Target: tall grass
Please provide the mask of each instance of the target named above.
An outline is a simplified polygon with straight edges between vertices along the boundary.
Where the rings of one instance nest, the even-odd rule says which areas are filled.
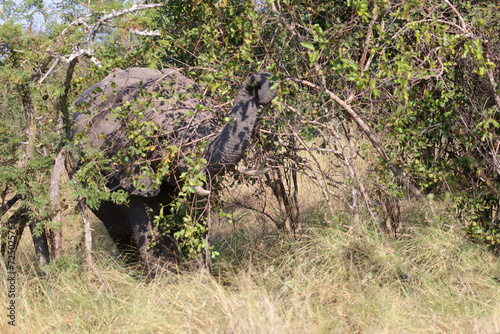
[[[148,283],[137,272],[116,260],[107,249],[97,250],[96,259],[102,274],[113,290],[106,290],[76,256],[56,265],[51,265],[46,279],[40,279],[29,265],[21,265],[17,280],[17,333],[305,333],[416,333],[500,333],[500,266],[498,258],[483,248],[464,240],[456,229],[442,228],[442,224],[422,224],[422,214],[414,212],[406,219],[413,222],[401,239],[384,243],[369,220],[359,229],[347,231],[311,222],[300,241],[291,240],[267,225],[265,229],[251,214],[245,215],[245,222],[234,226],[217,226],[214,237],[221,256],[215,260],[213,276],[201,272],[164,275]],[[0,333],[14,332],[3,312],[0,318]],[[0,300],[8,300],[6,280],[0,280]]]

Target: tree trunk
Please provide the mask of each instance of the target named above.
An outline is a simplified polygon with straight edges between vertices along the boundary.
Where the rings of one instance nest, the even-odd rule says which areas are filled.
[[[11,218],[9,218],[8,223],[9,230],[7,232],[7,237],[9,238],[13,235],[14,236],[13,245],[13,254],[16,254],[17,250],[22,234],[27,223],[26,210],[21,208],[13,214]],[[6,253],[7,243],[3,243],[2,242],[1,249],[1,253],[3,257]],[[7,242],[11,242],[10,238]],[[9,249],[10,251],[10,246]]]
[[[63,149],[57,154],[56,158],[50,184],[49,193],[53,208],[57,211],[56,212],[52,220],[58,228],[50,231],[51,243],[51,254],[53,259],[59,259],[62,255],[63,251],[62,244],[62,229],[60,225],[62,224],[62,212],[60,196],[60,179],[65,169],[65,165],[64,165],[66,153]]]
[[[87,264],[92,270],[98,279],[105,288],[109,290],[113,290],[109,285],[104,279],[95,264],[93,260],[92,253],[92,230],[90,226],[90,221],[87,214],[87,210],[86,203],[85,199],[81,199],[78,203],[80,210],[82,218],[84,229],[84,254],[85,260]]]
[[[41,233],[38,237],[35,232],[36,223],[32,221],[29,225],[32,236],[32,238],[34,245],[36,255],[40,267],[43,267],[49,264],[50,258],[49,250],[48,246],[47,237],[43,228]]]

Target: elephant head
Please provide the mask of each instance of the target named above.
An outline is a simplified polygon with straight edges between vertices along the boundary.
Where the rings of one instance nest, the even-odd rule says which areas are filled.
[[[170,261],[175,257],[175,241],[173,237],[157,243],[153,249],[149,248],[154,228],[152,220],[155,203],[162,203],[178,186],[177,175],[187,168],[184,158],[195,149],[202,139],[206,142],[204,157],[208,163],[204,170],[209,179],[219,172],[237,167],[248,145],[257,117],[258,106],[268,104],[276,96],[269,73],[253,74],[245,81],[237,94],[228,122],[219,130],[217,116],[210,110],[216,103],[210,99],[199,99],[203,92],[193,81],[182,75],[178,69],[167,69],[160,71],[147,68],[132,68],[124,70],[115,70],[103,80],[86,91],[73,104],[86,110],[72,114],[76,132],[84,132],[91,146],[104,150],[106,158],[126,153],[126,149],[134,144],[129,125],[137,121],[149,124],[150,150],[145,154],[127,156],[127,164],[117,160],[113,165],[114,171],[107,175],[109,188],[123,188],[132,195],[128,206],[114,204],[110,202],[103,203],[99,209],[94,211],[103,222],[117,243],[136,245],[146,263],[151,263],[155,258]],[[166,145],[174,145],[179,149],[176,169],[159,184],[155,184],[150,177],[140,172],[147,168],[153,173],[164,160]],[[239,165],[238,170],[243,173],[256,175],[266,170],[254,171]],[[205,196],[209,192],[198,186],[197,193]]]

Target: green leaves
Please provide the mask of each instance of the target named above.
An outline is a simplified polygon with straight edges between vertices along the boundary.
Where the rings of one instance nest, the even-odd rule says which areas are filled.
[[[319,57],[320,53],[319,51],[315,51],[310,53],[309,54],[309,60],[311,64],[312,64],[316,63]]]
[[[311,51],[315,51],[315,49],[314,45],[310,42],[306,41],[302,41],[300,44],[305,48]]]
[[[160,231],[164,231],[165,235],[170,234],[174,236],[178,243],[180,252],[185,259],[193,259],[201,256],[205,253],[206,242],[204,237],[208,230],[208,225],[205,217],[202,213],[204,210],[204,206],[198,205],[195,187],[202,187],[207,182],[204,172],[207,162],[203,157],[203,153],[205,149],[206,142],[201,142],[195,150],[185,158],[186,168],[186,172],[181,173],[178,182],[182,183],[181,191],[178,194],[168,206],[161,206],[158,215],[154,217],[154,224],[158,226]],[[166,207],[170,207],[170,214],[165,211]]]

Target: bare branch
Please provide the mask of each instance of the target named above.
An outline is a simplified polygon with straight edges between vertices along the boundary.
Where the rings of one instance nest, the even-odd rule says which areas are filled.
[[[317,177],[318,183],[323,193],[324,197],[326,201],[332,217],[335,215],[335,210],[334,212],[333,206],[328,195],[326,183],[324,180],[326,179],[325,174],[321,169],[320,164],[316,158],[309,149],[307,145],[301,137],[301,136],[294,131],[294,134],[296,138],[301,144],[303,146],[306,148],[311,157],[315,162],[319,170],[321,177]]]
[[[86,28],[90,28],[89,27],[86,21],[86,20],[90,19],[89,18],[88,14],[86,17],[79,18],[69,24],[60,34],[56,43],[57,44],[59,44],[66,35],[71,28],[76,27],[82,25]]]
[[[38,84],[39,87],[47,77],[53,70],[59,61],[59,58],[55,58],[55,60],[52,65],[49,69],[42,77],[39,81]]]
[[[408,28],[419,23],[436,22],[448,25],[454,27],[463,32],[464,37],[470,37],[469,32],[467,31],[463,31],[462,27],[453,22],[440,19],[423,19],[421,20],[413,21],[408,23],[391,37],[393,40],[397,38],[403,33],[408,30]]]
[[[267,168],[257,169],[259,170],[250,169],[243,165],[238,165],[237,170],[239,172],[244,175],[249,176],[259,176],[269,171],[269,168],[265,167]]]
[[[154,37],[161,36],[159,30],[152,31],[144,30],[131,30],[130,32],[135,35],[141,36]]]
[[[17,194],[9,200],[4,204],[2,205],[0,213],[0,217],[3,216],[3,213],[9,210],[18,200],[22,198],[22,196],[18,194]]]
[[[70,63],[76,58],[85,57],[89,59],[92,63],[98,67],[102,66],[99,60],[94,57],[94,42],[99,28],[109,21],[121,16],[137,12],[143,10],[161,7],[163,3],[146,4],[141,3],[135,4],[129,8],[117,11],[113,11],[109,14],[103,16],[90,26],[89,22],[91,18],[88,12],[85,17],[79,18],[69,24],[60,34],[55,45],[56,46],[60,45],[66,36],[73,27],[84,26],[88,31],[87,35],[88,47],[87,49],[82,49],[78,46],[74,46],[72,53],[66,57],[54,54],[54,52],[49,49],[47,51],[51,56],[60,60],[66,63]],[[135,31],[134,34],[145,36],[158,36],[160,35],[158,31]],[[51,68],[48,73],[53,69]],[[46,74],[43,79],[48,75]]]
[[[210,195],[212,193],[208,190],[207,190],[200,186],[194,186],[195,193],[199,196],[205,197]]]
[[[155,3],[151,4],[135,4],[130,8],[117,11],[112,10],[112,13],[105,15],[95,22],[90,28],[90,32],[88,33],[89,49],[90,53],[92,53],[93,49],[94,40],[98,30],[105,22],[109,21],[121,16],[137,12],[142,10],[156,8],[160,7],[164,5],[163,3]]]
[[[84,57],[89,58],[91,62],[95,65],[100,68],[102,65],[100,61],[96,58],[94,57],[92,52],[88,49],[77,49],[72,53],[68,56],[66,57],[58,55],[53,55],[53,56],[62,61],[66,63],[70,63],[74,60],[83,56]]]
[[[468,30],[464,20],[462,16],[456,8],[456,7],[451,4],[449,0],[445,0],[445,3],[449,5],[450,7],[455,13],[459,19],[461,27],[461,30],[465,33],[463,34],[470,35],[468,34],[472,35],[470,31]]]

